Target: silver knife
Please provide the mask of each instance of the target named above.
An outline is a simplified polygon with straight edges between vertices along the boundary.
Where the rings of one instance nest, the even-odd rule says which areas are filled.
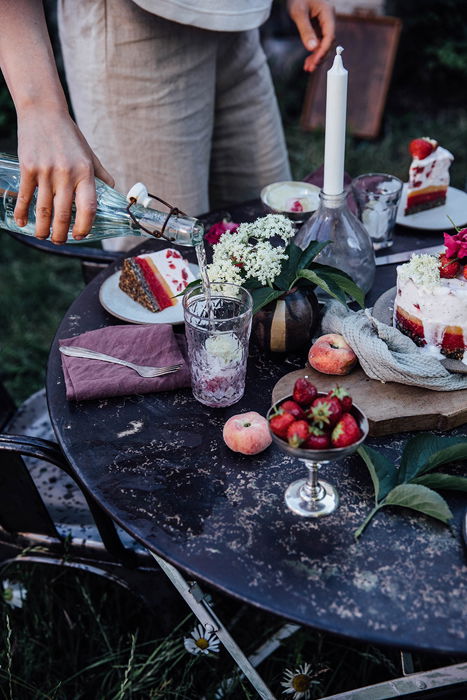
[[[408,261],[413,254],[436,254],[444,251],[444,245],[438,245],[434,246],[412,250],[376,257],[376,266],[381,266]]]

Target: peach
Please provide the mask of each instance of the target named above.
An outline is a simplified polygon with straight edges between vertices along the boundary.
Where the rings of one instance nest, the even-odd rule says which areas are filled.
[[[227,446],[232,450],[247,455],[253,455],[263,451],[271,444],[272,440],[269,429],[268,422],[265,417],[254,411],[244,413],[235,415],[228,419],[223,428],[223,438]]]
[[[322,373],[332,375],[346,375],[353,369],[357,362],[357,357],[353,350],[347,343],[342,335],[331,333],[319,337],[311,347],[308,354],[308,360],[311,367]]]

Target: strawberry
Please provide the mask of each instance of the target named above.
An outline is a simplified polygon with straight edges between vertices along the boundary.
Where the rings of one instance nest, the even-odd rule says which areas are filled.
[[[331,398],[334,397],[338,399],[342,409],[344,412],[349,411],[352,405],[352,398],[349,393],[345,388],[338,386],[337,385],[334,389],[327,393],[327,397]]]
[[[309,449],[326,449],[330,447],[330,435],[324,431],[315,426],[311,426],[309,431],[310,433],[306,441],[302,444],[302,448]]]
[[[439,264],[440,276],[442,278],[446,278],[450,279],[456,277],[459,271],[460,267],[459,262],[455,259],[449,258],[444,254],[440,254],[439,257],[440,266]]]
[[[290,446],[297,448],[301,446],[305,442],[309,435],[310,428],[306,420],[301,420],[293,422],[289,427],[287,431],[287,440]]]
[[[291,204],[290,205],[289,204],[290,208],[289,210],[292,212],[301,212],[303,211],[303,207],[300,201],[298,200],[293,200]]]
[[[280,404],[280,408],[285,412],[289,413],[293,415],[295,419],[300,420],[305,419],[305,413],[298,403],[294,401],[290,400],[286,400]]]
[[[342,416],[342,409],[338,398],[325,396],[314,400],[310,409],[306,412],[307,418],[320,428],[330,427],[331,428],[335,426]]]
[[[315,386],[305,377],[296,380],[294,385],[293,392],[293,398],[296,402],[302,406],[309,406],[317,396],[317,390]]]
[[[351,413],[344,413],[339,421],[334,428],[331,435],[331,443],[333,447],[345,447],[353,444],[359,440],[361,436],[361,431],[357,422]]]
[[[291,424],[295,422],[294,416],[290,413],[283,412],[279,411],[269,419],[269,423],[271,431],[276,435],[281,438],[285,440],[287,439],[287,431]]]
[[[409,145],[409,151],[413,158],[421,160],[428,156],[437,148],[438,144],[436,141],[427,137],[423,137],[421,138],[417,138],[412,140]]]

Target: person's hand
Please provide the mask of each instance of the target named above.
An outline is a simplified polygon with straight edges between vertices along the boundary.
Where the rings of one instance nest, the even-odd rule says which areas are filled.
[[[306,49],[313,53],[305,58],[304,67],[306,71],[311,72],[315,69],[331,47],[335,37],[335,21],[333,8],[324,0],[287,0],[287,7],[289,15],[295,23],[301,38],[302,42]],[[311,23],[311,19],[316,19],[319,24],[322,36],[318,37]]]
[[[58,244],[66,242],[70,225],[73,201],[77,209],[72,234],[77,241],[84,238],[91,228],[96,210],[95,175],[113,187],[115,182],[94,154],[76,125],[68,114],[30,107],[18,114],[18,152],[20,167],[20,186],[14,215],[17,226],[25,226],[28,220],[28,209],[36,187],[38,188],[36,211],[36,227],[35,236],[40,239],[48,238],[52,227],[51,241]]]

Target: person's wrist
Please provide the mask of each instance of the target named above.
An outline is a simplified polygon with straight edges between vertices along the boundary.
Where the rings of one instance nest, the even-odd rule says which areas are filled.
[[[59,95],[51,95],[29,94],[24,96],[14,97],[15,108],[19,120],[37,112],[45,113],[49,115],[55,114],[64,115],[69,115],[68,107],[65,98]]]

